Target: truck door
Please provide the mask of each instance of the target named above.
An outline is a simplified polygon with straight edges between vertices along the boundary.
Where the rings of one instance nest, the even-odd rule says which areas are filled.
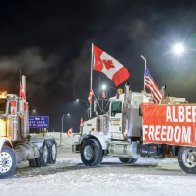
[[[111,101],[110,106],[110,108],[109,113],[110,111],[109,120],[109,130],[111,133],[111,138],[116,139],[121,139],[122,131],[122,110],[123,106],[122,101],[118,100],[113,100],[115,101]]]

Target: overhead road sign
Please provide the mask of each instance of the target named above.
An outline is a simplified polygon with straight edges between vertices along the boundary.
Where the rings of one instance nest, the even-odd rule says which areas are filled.
[[[48,128],[49,126],[49,116],[30,116],[29,119],[29,128]]]

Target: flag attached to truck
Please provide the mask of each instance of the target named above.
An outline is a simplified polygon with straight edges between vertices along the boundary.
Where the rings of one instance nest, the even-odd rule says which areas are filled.
[[[159,105],[155,104],[144,103],[142,104],[143,122],[143,142],[146,143],[163,144],[183,146],[196,146],[196,104],[190,104],[168,105]]]
[[[158,87],[154,80],[153,79],[148,68],[146,68],[144,74],[144,83],[145,87],[146,87],[151,91],[154,103],[158,103],[157,104],[161,102],[162,96],[161,92]]]
[[[104,51],[97,47],[98,46],[93,45],[93,53],[94,59],[93,70],[104,73],[108,78],[112,80],[115,84],[117,86],[129,79],[130,75],[127,69],[119,62]]]

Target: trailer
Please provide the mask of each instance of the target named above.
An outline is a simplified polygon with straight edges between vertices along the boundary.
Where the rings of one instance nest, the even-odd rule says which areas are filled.
[[[85,121],[84,122],[80,129],[80,133],[74,133],[72,147],[73,153],[80,153],[82,161],[86,166],[95,166],[101,163],[103,156],[108,155],[114,157],[118,157],[122,163],[135,163],[139,157],[149,157],[158,158],[177,157],[181,169],[187,173],[196,174],[196,104],[191,104],[187,102],[185,98],[165,97],[160,104],[153,103],[152,95],[145,92],[132,92],[129,85],[126,84],[123,93],[109,99],[109,109],[105,114],[99,115]]]
[[[29,161],[30,167],[40,167],[45,166],[48,164],[53,164],[56,162],[57,152],[57,144],[55,139],[42,137],[38,138],[31,138],[29,131],[29,108],[28,103],[26,99],[26,77],[22,75],[22,82],[20,85],[20,96],[13,94],[8,94],[4,91],[0,93],[0,178],[5,178],[10,177],[14,174],[17,164],[22,161]]]

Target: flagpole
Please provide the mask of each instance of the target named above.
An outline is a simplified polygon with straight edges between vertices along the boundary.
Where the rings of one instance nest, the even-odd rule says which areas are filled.
[[[21,98],[21,85],[22,78],[21,74],[22,76],[21,72],[21,68],[20,71],[20,76],[19,89],[19,95]]]
[[[142,55],[139,56],[144,60],[145,69],[144,72],[146,71],[146,58]],[[144,92],[145,90],[145,73],[144,75]]]
[[[98,102],[100,98],[99,94],[100,92],[100,75],[99,77],[98,90]]]
[[[21,70],[20,68],[20,83],[21,81],[22,75]]]
[[[92,90],[92,86],[93,74],[93,70],[94,56],[93,45],[94,45],[92,42],[92,48],[91,61],[91,73],[90,86],[90,93]],[[90,119],[92,116],[92,100],[91,98],[90,105]]]

